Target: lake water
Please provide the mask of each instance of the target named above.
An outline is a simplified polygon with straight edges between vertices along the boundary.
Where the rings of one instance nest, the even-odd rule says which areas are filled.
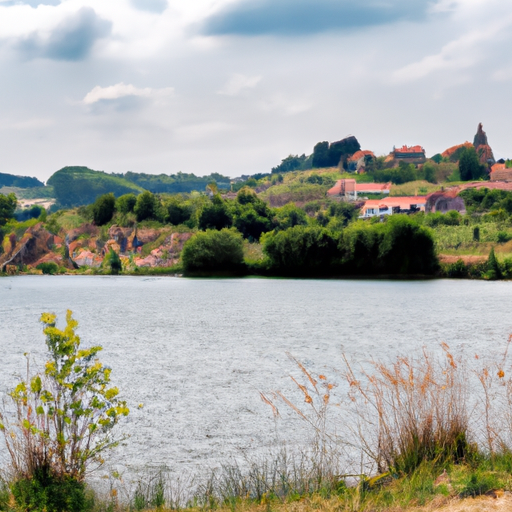
[[[117,453],[115,461],[129,470],[147,465],[167,464],[179,471],[215,466],[244,451],[249,454],[266,451],[280,437],[291,443],[302,443],[310,433],[296,416],[286,414],[275,422],[270,407],[261,401],[259,391],[280,390],[300,400],[288,375],[297,375],[297,368],[286,355],[288,351],[312,371],[342,382],[335,370],[342,367],[342,352],[357,362],[394,357],[399,353],[410,353],[424,346],[438,348],[440,341],[475,354],[501,352],[512,329],[512,282],[439,280],[419,281],[144,278],[138,277],[26,276],[0,279],[0,342],[2,350],[0,388],[6,391],[25,367],[24,352],[30,352],[35,360],[42,361],[46,350],[39,319],[41,312],[55,312],[63,319],[68,308],[79,322],[82,345],[102,344],[101,360],[113,368],[112,377],[133,410],[119,430],[132,436]]]

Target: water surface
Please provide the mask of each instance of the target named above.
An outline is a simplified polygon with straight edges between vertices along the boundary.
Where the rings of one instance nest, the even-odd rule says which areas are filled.
[[[41,312],[55,312],[64,319],[66,309],[73,309],[84,345],[102,344],[102,360],[113,368],[112,376],[133,411],[120,429],[132,436],[125,447],[117,452],[117,461],[130,468],[164,463],[180,470],[212,466],[242,452],[257,453],[276,443],[276,436],[301,444],[310,433],[296,417],[286,414],[276,423],[269,407],[260,400],[259,392],[279,389],[299,399],[288,376],[298,370],[285,354],[289,352],[313,371],[342,381],[335,370],[341,368],[343,351],[354,361],[386,358],[445,342],[455,349],[462,346],[469,353],[501,352],[512,329],[510,310],[512,283],[446,280],[414,281],[299,280],[275,279],[205,279],[71,276],[24,276],[0,279],[0,342],[2,350],[0,388],[6,390],[25,367],[23,353],[29,351],[38,362],[43,360],[45,347],[39,319]]]

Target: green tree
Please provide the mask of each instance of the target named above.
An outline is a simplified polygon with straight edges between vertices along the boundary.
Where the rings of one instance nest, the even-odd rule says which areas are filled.
[[[215,230],[208,230],[204,232],[199,232],[187,241],[184,245],[182,253],[182,261],[185,272],[238,271],[243,268],[243,240],[241,235],[232,229],[223,229],[219,231]]]
[[[502,275],[501,269],[496,257],[494,249],[492,247],[488,257],[487,266],[487,270],[485,274],[485,278],[492,280],[497,279],[501,279]]]
[[[314,147],[312,161],[312,168],[318,168],[327,167],[330,165],[329,144],[327,141],[317,143]]]
[[[478,179],[482,177],[485,173],[480,164],[478,156],[474,147],[464,147],[461,151],[460,155],[459,164],[459,169],[461,180],[466,181]]]
[[[275,214],[273,220],[274,225],[277,230],[283,230],[299,225],[307,225],[307,216],[304,210],[303,210],[292,203],[289,203],[284,206],[280,208],[275,209]]]
[[[213,229],[218,230],[232,226],[233,222],[233,218],[225,201],[217,194],[212,199],[211,203],[203,207],[199,215],[198,222],[198,226],[200,230]]]
[[[317,227],[296,226],[283,231],[266,233],[262,238],[263,250],[270,262],[271,268],[284,274],[293,275],[306,275],[325,274],[332,271],[334,262],[337,255],[337,244],[327,230]]]
[[[190,206],[181,201],[177,197],[173,197],[166,205],[167,209],[167,220],[170,224],[177,225],[183,224],[190,220],[192,214],[192,210]]]
[[[133,212],[137,201],[137,196],[132,193],[128,193],[130,194],[125,194],[119,197],[116,201],[115,208],[119,213],[126,214]]]
[[[159,204],[157,197],[152,193],[148,191],[145,191],[138,196],[134,209],[138,222],[149,219],[155,219],[157,216]]]
[[[116,201],[115,197],[113,193],[109,193],[99,196],[95,201],[92,206],[92,213],[94,222],[97,226],[101,226],[106,224],[112,220],[115,210]]]
[[[101,364],[97,356],[102,349],[99,345],[86,349],[80,348],[80,337],[76,334],[77,322],[68,310],[66,317],[66,327],[62,330],[56,327],[56,316],[47,312],[41,316],[49,357],[43,373],[32,374],[27,364],[27,378],[19,383],[9,396],[14,406],[14,412],[10,414],[3,411],[0,415],[0,429],[3,433],[14,473],[13,494],[19,507],[24,510],[53,512],[80,511],[85,509],[85,488],[84,479],[87,469],[103,464],[103,453],[119,444],[112,436],[112,429],[122,417],[129,413],[126,403],[118,398],[119,390],[110,383],[111,370]]]
[[[112,247],[110,247],[110,248],[106,264],[110,267],[110,271],[112,275],[115,275],[120,274],[118,273],[122,271],[122,263],[120,258],[118,254],[114,251]]]
[[[14,213],[16,209],[17,203],[17,199],[14,193],[9,193],[8,195],[0,194],[0,226],[5,225],[8,220],[14,217]]]

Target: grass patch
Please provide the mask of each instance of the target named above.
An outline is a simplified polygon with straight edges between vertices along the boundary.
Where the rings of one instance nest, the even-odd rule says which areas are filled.
[[[441,184],[433,184],[427,181],[423,180],[417,180],[398,185],[392,184],[390,192],[390,196],[405,196],[426,195],[439,190],[443,187]]]

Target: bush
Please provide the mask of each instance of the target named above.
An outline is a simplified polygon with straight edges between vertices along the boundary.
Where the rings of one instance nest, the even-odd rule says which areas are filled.
[[[110,370],[99,362],[97,355],[102,348],[97,346],[86,349],[80,349],[80,338],[75,332],[78,324],[72,317],[72,312],[67,311],[65,330],[56,328],[56,315],[45,313],[41,316],[50,358],[46,363],[44,373],[31,374],[29,364],[26,380],[21,380],[10,395],[15,411],[0,412],[0,425],[10,457],[14,480],[12,490],[18,505],[24,510],[52,511],[85,510],[85,488],[83,484],[86,471],[93,465],[102,466],[104,452],[118,444],[110,432],[120,417],[129,413],[126,403],[118,398],[118,389],[110,385]]]
[[[59,271],[59,268],[57,264],[53,262],[44,262],[37,265],[35,269],[41,270],[44,274],[53,275]]]
[[[31,511],[58,512],[83,512],[92,509],[91,504],[86,495],[85,483],[75,478],[69,477],[57,477],[49,474],[41,470],[35,472],[32,478],[26,478],[15,481],[11,488],[13,496],[17,504]]]
[[[507,242],[512,239],[512,236],[508,233],[504,231],[499,231],[497,234],[497,242],[501,244],[503,244]]]
[[[373,371],[356,371],[346,359],[345,376],[350,386],[350,396],[353,402],[354,411],[360,418],[359,433],[367,454],[373,459],[380,473],[388,471],[398,474],[411,474],[427,460],[442,466],[447,463],[469,462],[474,459],[476,448],[468,441],[470,417],[469,406],[470,390],[465,366],[450,353],[448,345],[442,345],[446,357],[440,359],[424,350],[420,357],[399,356],[391,364],[373,363]]]
[[[332,272],[334,260],[338,254],[336,242],[325,228],[296,226],[283,231],[268,233],[262,237],[263,250],[269,259],[272,268],[285,274],[298,275],[312,275]]]
[[[130,193],[121,196],[117,199],[115,204],[115,208],[119,213],[126,214],[133,212],[137,201],[137,197],[134,193]]]
[[[446,271],[447,276],[451,278],[464,278],[468,276],[468,269],[463,260],[459,258],[456,262],[448,265]]]
[[[226,228],[219,231],[213,230],[198,233],[187,241],[184,245],[182,253],[182,261],[185,272],[233,271],[238,272],[242,270],[243,266],[243,239],[241,235],[235,231]]]
[[[233,219],[225,201],[223,201],[220,195],[215,195],[212,199],[211,204],[204,206],[199,215],[198,224],[199,229],[204,230],[211,229],[220,230],[229,227],[233,224]]]
[[[110,193],[99,196],[95,201],[92,206],[92,213],[94,222],[97,226],[101,226],[107,224],[112,218],[114,214],[115,210],[116,201],[115,197],[113,193]]]
[[[142,221],[148,219],[156,219],[159,205],[156,196],[149,191],[145,191],[137,197],[136,203],[134,208],[134,212],[137,217],[137,221],[141,222]]]

